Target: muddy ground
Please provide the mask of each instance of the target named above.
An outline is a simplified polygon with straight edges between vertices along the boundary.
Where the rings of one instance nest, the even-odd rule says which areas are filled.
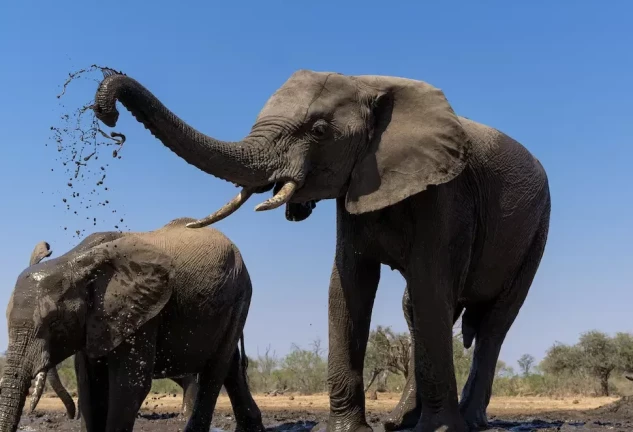
[[[489,408],[490,430],[520,432],[535,430],[555,430],[579,432],[588,430],[633,431],[633,397],[618,398],[566,398],[512,397],[508,398],[493,398]],[[262,411],[266,428],[272,432],[316,432],[323,429],[327,418],[328,400],[326,395],[307,396],[291,395],[259,395],[255,398]],[[136,422],[135,431],[183,431],[186,421],[178,413],[181,400],[180,396],[151,394],[145,402]],[[68,420],[58,399],[54,397],[43,397],[35,413],[23,416],[19,430],[28,432],[55,430],[60,432],[71,431],[80,431],[80,421]],[[377,400],[367,400],[368,420],[376,432],[382,432],[381,422],[398,400],[398,394],[379,394]],[[232,432],[235,427],[228,398],[223,396],[219,399],[213,423],[214,432]]]

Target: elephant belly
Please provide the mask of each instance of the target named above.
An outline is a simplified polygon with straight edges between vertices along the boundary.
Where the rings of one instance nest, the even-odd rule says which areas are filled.
[[[467,278],[460,297],[467,303],[479,303],[491,301],[504,290],[511,287],[530,249],[532,241],[539,227],[541,211],[524,211],[510,217],[501,218],[489,221],[484,229],[479,229],[475,239]],[[539,209],[539,204],[535,202],[535,208]]]
[[[237,321],[231,317],[215,316],[211,319],[196,319],[192,317],[186,321],[172,321],[162,327],[158,337],[154,373],[154,378],[176,378],[201,372],[208,361],[216,359],[222,351],[226,351],[227,343],[237,348],[239,333],[235,336],[229,326],[235,326]],[[232,349],[227,359],[217,359],[223,361],[229,361],[233,353]]]

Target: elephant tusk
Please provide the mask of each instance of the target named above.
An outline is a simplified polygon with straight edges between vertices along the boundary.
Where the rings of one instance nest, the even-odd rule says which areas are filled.
[[[273,197],[256,206],[254,211],[262,211],[274,209],[280,207],[280,206],[289,202],[297,188],[297,184],[292,181],[287,181],[283,186]]]
[[[30,412],[33,412],[39,401],[43,393],[45,387],[46,379],[46,372],[42,371],[36,375],[35,386],[35,390],[32,396],[30,406]]]
[[[199,228],[204,227],[221,220],[232,214],[244,204],[250,197],[253,193],[253,190],[249,188],[243,188],[238,195],[237,195],[230,201],[221,208],[212,214],[202,219],[186,224],[186,228]]]

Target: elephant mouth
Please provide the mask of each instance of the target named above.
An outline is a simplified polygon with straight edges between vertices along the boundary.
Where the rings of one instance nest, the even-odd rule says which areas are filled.
[[[309,210],[307,215],[301,219],[294,217],[289,219],[287,215],[288,220],[303,220],[310,214],[315,205],[313,200],[303,203],[292,203],[290,202],[294,194],[299,188],[298,184],[293,180],[284,180],[257,187],[242,187],[241,191],[232,199],[217,211],[202,219],[187,224],[187,228],[199,228],[207,226],[226,218],[240,208],[252,195],[266,192],[272,189],[273,193],[272,197],[256,206],[254,211],[263,211],[275,209],[285,204],[293,206],[303,206],[304,210],[302,214]]]

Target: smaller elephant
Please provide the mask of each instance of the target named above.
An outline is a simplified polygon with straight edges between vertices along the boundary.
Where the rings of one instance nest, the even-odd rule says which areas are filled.
[[[192,218],[179,218],[154,231],[129,233],[111,232],[94,233],[64,255],[32,265],[19,275],[7,308],[9,343],[0,389],[0,432],[16,431],[32,378],[36,377],[35,394],[42,393],[47,371],[74,354],[78,385],[82,430],[89,432],[131,432],[140,406],[150,390],[152,379],[163,378],[175,379],[197,375],[198,390],[185,432],[208,431],[219,392],[223,384],[231,400],[239,432],[263,432],[261,413],[249,390],[246,376],[247,362],[242,336],[252,294],[251,280],[238,248],[225,236],[215,229],[188,230],[185,226]],[[241,338],[242,350],[237,347]]]
[[[72,397],[61,381],[56,367],[52,367],[47,373],[47,382],[62,402],[66,410],[66,414],[69,419],[80,418],[80,412],[76,411],[76,406]],[[181,408],[181,414],[188,418],[190,417],[199,387],[196,380],[196,375],[191,375],[180,378],[173,378],[171,379],[183,389],[183,400]],[[35,247],[30,258],[29,266],[36,264],[52,254],[49,243],[45,242],[40,242]],[[32,396],[30,407],[30,412],[34,411],[41,397],[41,391],[36,391]]]

